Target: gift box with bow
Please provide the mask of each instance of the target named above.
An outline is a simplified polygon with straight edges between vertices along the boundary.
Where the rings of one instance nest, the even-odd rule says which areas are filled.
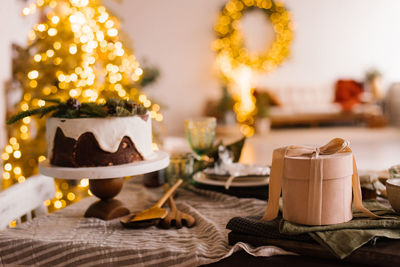
[[[279,209],[279,200],[282,188],[283,212],[283,218],[294,223],[309,225],[326,225],[346,222],[352,219],[352,192],[355,207],[369,216],[375,218],[379,218],[364,207],[363,208],[359,178],[355,160],[348,141],[339,138],[335,138],[322,147],[316,148],[301,146],[290,146],[274,149],[270,179],[268,207],[262,220],[273,220],[277,216]]]

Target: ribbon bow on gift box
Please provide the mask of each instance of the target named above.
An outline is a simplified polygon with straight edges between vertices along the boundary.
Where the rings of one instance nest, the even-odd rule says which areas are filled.
[[[283,172],[284,172],[284,162],[285,156],[299,157],[302,156],[310,157],[312,159],[318,159],[320,155],[330,155],[338,153],[344,153],[348,152],[352,153],[348,141],[340,138],[334,138],[327,144],[318,148],[314,148],[303,146],[290,146],[279,148],[274,150],[270,177],[268,205],[262,220],[267,221],[273,220],[277,217],[279,209],[279,200],[281,192]],[[363,206],[362,201],[360,183],[355,160],[354,155],[352,156],[353,166],[352,182],[353,196],[353,202],[356,208],[361,211],[369,217],[374,218],[384,218],[374,214]],[[310,173],[314,182],[311,186],[314,193],[310,193],[309,197],[314,200],[321,196],[317,194],[319,187],[322,182],[322,171],[317,169],[315,165],[311,164],[311,171]],[[316,208],[312,205],[316,205],[319,201],[309,201],[309,214],[306,216],[316,216],[320,215],[321,209]]]

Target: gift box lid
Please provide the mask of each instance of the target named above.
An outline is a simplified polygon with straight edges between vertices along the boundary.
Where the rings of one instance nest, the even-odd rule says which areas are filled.
[[[322,176],[324,180],[331,179],[336,179],[345,177],[353,175],[353,166],[352,153],[347,152],[345,153],[339,153],[328,155],[319,155],[318,157],[300,156],[285,156],[284,171],[284,178],[289,179],[304,180],[308,180],[310,176],[311,165],[314,164],[317,166],[317,161],[321,161],[322,167]]]

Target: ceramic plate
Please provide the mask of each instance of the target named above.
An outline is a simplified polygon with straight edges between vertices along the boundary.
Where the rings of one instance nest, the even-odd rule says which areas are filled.
[[[257,177],[256,179],[251,179],[249,176],[248,180],[244,181],[243,178],[239,181],[233,180],[233,181],[230,186],[233,187],[250,187],[267,185],[269,183],[269,179],[270,178],[266,177],[263,179],[261,179]],[[198,172],[193,176],[193,180],[201,184],[211,185],[216,186],[225,186],[225,181],[210,179],[202,172]]]

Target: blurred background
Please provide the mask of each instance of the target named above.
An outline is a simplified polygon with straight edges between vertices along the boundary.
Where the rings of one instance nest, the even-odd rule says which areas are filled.
[[[400,73],[398,69],[400,40],[400,2],[396,0],[285,0],[281,1],[261,0],[169,0],[103,0],[3,0],[0,12],[1,37],[0,43],[0,146],[3,151],[3,187],[22,181],[37,171],[37,163],[45,159],[44,121],[28,118],[13,126],[6,127],[5,119],[16,112],[46,105],[45,98],[62,98],[75,97],[85,101],[102,101],[109,96],[135,99],[150,109],[154,124],[154,148],[173,149],[175,139],[165,137],[184,136],[184,120],[189,117],[214,116],[218,119],[217,136],[233,140],[243,135],[253,137],[244,148],[243,163],[266,163],[273,147],[290,143],[323,143],[334,135],[356,140],[355,151],[364,168],[376,164],[375,169],[387,168],[396,162],[396,149],[400,145],[397,128],[391,127],[400,125]],[[55,208],[64,207],[68,201],[76,201],[79,190],[71,195],[70,183],[62,181],[57,184],[59,194],[53,202]],[[371,157],[365,149],[368,145],[381,156]],[[88,180],[84,179],[78,185],[87,193]],[[260,144],[265,144],[265,150],[260,149]]]
[[[376,70],[382,74],[382,89],[385,94],[391,85],[400,80],[400,73],[397,66],[400,61],[400,30],[397,26],[400,21],[400,3],[395,0],[339,0],[335,1],[323,0],[284,0],[284,5],[290,12],[293,25],[293,40],[290,46],[290,56],[278,67],[273,71],[261,74],[253,86],[276,93],[279,103],[300,106],[304,103],[314,103],[320,106],[334,101],[335,84],[338,79],[352,79],[364,83],[367,71]],[[138,0],[120,1],[107,0],[103,2],[121,21],[121,28],[132,42],[132,46],[139,61],[145,61],[157,67],[161,74],[158,80],[146,89],[148,94],[166,106],[163,115],[167,134],[180,134],[183,130],[183,118],[198,115],[205,113],[207,100],[220,100],[223,84],[218,76],[215,63],[216,55],[211,46],[216,37],[214,28],[220,12],[227,0],[214,0],[192,1],[176,0],[166,1],[158,0],[142,1]],[[37,20],[35,16],[21,16],[21,10],[30,1],[3,0],[0,19],[2,37],[0,43],[0,89],[4,95],[4,82],[11,78],[12,43],[26,44],[29,31]],[[251,16],[245,16],[242,24],[248,47],[256,51],[267,46],[274,34],[271,22],[255,11]],[[6,140],[3,133],[2,144]],[[1,112],[4,114],[4,103]]]

